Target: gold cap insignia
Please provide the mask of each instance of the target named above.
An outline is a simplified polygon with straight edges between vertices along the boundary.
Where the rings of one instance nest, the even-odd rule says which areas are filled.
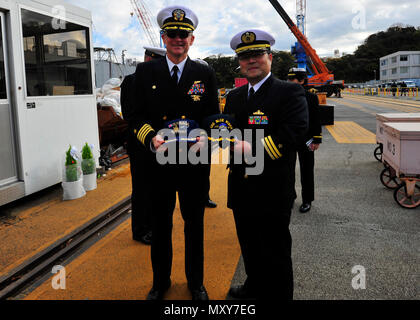
[[[172,14],[175,21],[183,21],[185,16],[185,12],[184,11],[180,9],[177,9],[173,11]]]
[[[256,112],[252,114],[254,115],[264,115],[264,113],[259,110]]]
[[[246,32],[242,35],[241,39],[243,43],[248,44],[253,43],[255,41],[256,37],[255,33],[253,32]]]

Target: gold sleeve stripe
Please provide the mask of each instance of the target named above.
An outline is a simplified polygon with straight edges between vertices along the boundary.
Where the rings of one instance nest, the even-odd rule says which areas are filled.
[[[148,129],[152,128],[149,126],[151,125],[145,124],[138,132],[137,137],[140,141],[141,134]]]
[[[152,129],[148,129],[143,135],[142,133],[141,140],[144,145],[145,143],[145,139],[146,137],[149,133],[155,131]]]
[[[322,136],[312,136],[315,138],[322,138]]]
[[[137,138],[140,142],[144,144],[146,142],[144,141],[146,137],[150,132],[154,131],[152,127],[150,125],[146,124],[139,130],[137,137]]]
[[[265,139],[261,139],[261,140],[263,144],[265,149],[272,160],[276,160],[276,159],[272,153],[268,146],[265,142]]]
[[[269,147],[272,147],[270,148],[271,150],[272,148],[274,155],[278,156],[275,158],[279,158],[283,156],[282,155],[274,143],[274,141],[273,141],[271,136],[267,136],[269,137],[266,137],[266,139],[268,142]]]
[[[265,139],[265,144],[270,150],[274,158],[273,160],[278,159],[279,157],[276,153],[272,146],[271,145],[267,137]]]

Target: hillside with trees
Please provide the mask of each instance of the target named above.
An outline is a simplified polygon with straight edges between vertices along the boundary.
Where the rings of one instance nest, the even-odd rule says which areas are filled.
[[[357,49],[353,54],[346,55],[340,58],[331,58],[327,59],[326,64],[329,70],[335,75],[335,79],[344,80],[349,83],[356,82],[363,82],[373,80],[376,72],[376,79],[379,79],[379,59],[384,56],[400,51],[420,51],[420,27],[406,26],[399,24],[390,27],[387,31],[383,31],[370,35]]]
[[[327,68],[334,74],[336,80],[345,80],[346,83],[361,82],[365,82],[374,79],[376,69],[376,78],[379,79],[379,58],[398,51],[420,51],[420,27],[406,26],[397,23],[386,30],[370,35],[357,49],[353,54],[348,54],[338,58],[328,58],[326,61]],[[229,57],[219,55],[208,57],[204,59],[215,70],[218,87],[232,88],[234,83],[234,78],[241,76],[237,70],[239,64],[237,58],[233,56]],[[281,51],[273,51],[273,58],[272,71],[273,75],[280,79],[286,79],[288,71],[291,67],[295,66],[295,59],[289,52]]]

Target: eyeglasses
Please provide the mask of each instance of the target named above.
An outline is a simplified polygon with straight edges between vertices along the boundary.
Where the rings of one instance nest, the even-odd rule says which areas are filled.
[[[169,38],[176,38],[176,36],[178,36],[182,39],[183,39],[187,38],[190,34],[191,32],[184,30],[166,30],[165,33]]]
[[[257,52],[252,52],[246,53],[237,57],[241,61],[250,60],[248,59],[254,58],[256,59],[261,57],[267,53],[267,51],[255,51]]]

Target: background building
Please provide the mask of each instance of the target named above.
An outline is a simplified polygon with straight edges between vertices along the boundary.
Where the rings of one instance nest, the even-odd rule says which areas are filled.
[[[394,80],[396,81],[412,79],[420,79],[420,51],[400,51],[380,58],[380,80],[385,82]]]

